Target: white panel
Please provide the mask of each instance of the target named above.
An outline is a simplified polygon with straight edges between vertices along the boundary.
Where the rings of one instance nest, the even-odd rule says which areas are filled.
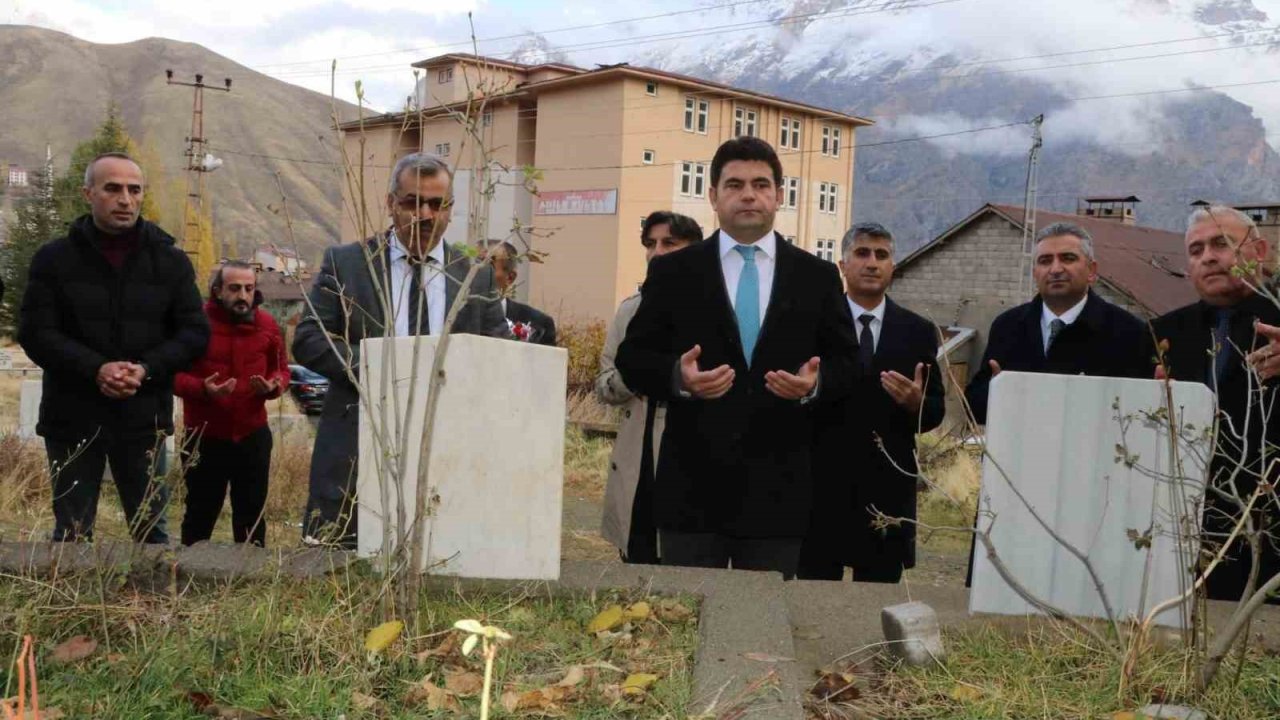
[[[994,521],[991,534],[995,549],[1014,577],[1035,595],[1075,616],[1106,617],[1102,604],[1084,564],[1053,539],[1035,519],[1028,505],[1062,537],[1089,556],[1119,617],[1144,614],[1151,606],[1180,593],[1191,577],[1179,569],[1190,566],[1195,546],[1184,544],[1182,558],[1173,532],[1174,482],[1156,482],[1151,476],[1172,477],[1169,437],[1165,426],[1142,415],[1163,408],[1164,385],[1158,381],[1007,372],[992,380],[986,430],[988,457],[984,460],[979,527]],[[1212,421],[1215,400],[1207,387],[1197,383],[1173,383],[1173,395],[1183,428],[1189,423],[1199,432],[1194,453],[1186,437],[1179,441],[1185,475],[1183,515],[1198,518],[1206,468],[1196,460],[1209,457],[1204,430]],[[970,612],[1021,614],[1036,612],[1001,579],[980,544],[976,551]],[[1152,549],[1138,549],[1127,533],[1131,529],[1143,534],[1154,525]],[[1139,459],[1133,468],[1117,460],[1120,445]],[[1159,616],[1161,624],[1178,625],[1181,615],[1176,608]],[[1142,603],[1142,577],[1150,555],[1150,586]],[[1119,417],[1131,417],[1123,437]]]
[[[559,575],[567,352],[561,349],[468,335],[453,335],[445,362],[446,381],[441,390],[429,474],[436,505],[422,528],[426,551],[423,568],[435,573],[483,578],[556,579]],[[376,450],[374,425],[408,427],[403,497],[407,525],[414,515],[418,461],[425,411],[427,379],[437,337],[366,339],[361,344],[361,375],[369,389],[372,413],[361,403],[357,499],[359,503],[358,552],[366,558],[382,551],[384,517],[393,529],[398,527],[396,512],[384,513],[383,507],[395,508],[400,492],[393,482],[381,487],[377,473],[385,454]],[[417,371],[413,363],[415,342],[418,346]],[[408,405],[411,387],[415,387],[412,406]],[[384,386],[383,377],[396,379]],[[391,430],[384,437],[402,435]]]

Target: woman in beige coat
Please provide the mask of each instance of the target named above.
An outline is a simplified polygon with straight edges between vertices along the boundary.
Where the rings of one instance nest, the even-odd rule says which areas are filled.
[[[595,393],[600,402],[622,407],[622,416],[610,460],[610,467],[605,493],[601,535],[618,548],[624,561],[631,563],[658,564],[660,557],[652,509],[652,486],[665,420],[666,407],[660,404],[652,408],[646,398],[636,395],[626,387],[614,363],[617,350],[640,303],[641,295],[637,292],[622,301],[608,331],[595,384]],[[649,214],[642,226],[642,241],[648,262],[654,257],[678,250],[703,239],[702,229],[692,218],[667,211],[660,211]]]

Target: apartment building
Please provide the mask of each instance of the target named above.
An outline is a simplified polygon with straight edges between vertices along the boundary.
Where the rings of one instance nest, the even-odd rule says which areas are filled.
[[[445,239],[464,242],[484,156],[465,130],[470,116],[487,149],[493,191],[483,235],[501,239],[518,225],[546,260],[523,269],[521,295],[561,319],[609,319],[619,301],[634,292],[646,272],[639,236],[642,219],[653,210],[670,209],[695,217],[709,234],[717,225],[708,197],[711,158],[721,142],[741,134],[763,137],[778,150],[784,169],[784,200],[775,227],[792,243],[833,261],[852,209],[855,131],[871,122],[863,118],[669,72],[623,64],[589,70],[562,64],[527,65],[452,53],[414,64],[422,72],[410,111],[368,118],[342,126],[347,157],[364,167],[363,200],[373,222],[382,223],[389,168],[404,154],[420,149],[444,155],[455,168],[455,221]],[[352,192],[347,192],[342,239],[349,242],[371,233],[371,227],[356,227]]]

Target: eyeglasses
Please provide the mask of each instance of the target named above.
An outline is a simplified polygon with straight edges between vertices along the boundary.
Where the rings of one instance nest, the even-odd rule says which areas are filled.
[[[451,198],[436,197],[428,198],[424,198],[414,195],[408,195],[396,198],[396,204],[400,209],[411,212],[418,211],[420,207],[425,206],[435,212],[451,208],[453,202]]]

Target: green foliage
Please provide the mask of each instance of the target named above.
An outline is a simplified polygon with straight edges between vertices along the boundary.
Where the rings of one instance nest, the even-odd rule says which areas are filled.
[[[80,143],[72,153],[70,166],[65,174],[57,179],[54,190],[60,216],[68,223],[89,212],[90,208],[81,192],[84,182],[84,173],[90,162],[99,155],[110,152],[122,152],[138,160],[143,169],[148,186],[154,179],[140,157],[139,148],[128,132],[119,116],[118,108],[113,104],[108,105],[106,117],[93,138]],[[159,217],[159,211],[150,194],[146,193],[143,200],[142,213],[144,218],[155,222]]]
[[[7,240],[0,248],[0,276],[3,280],[5,288],[3,299],[0,303],[0,325],[12,333],[16,330],[20,308],[27,284],[28,269],[32,258],[37,249],[47,241],[63,234],[64,225],[53,190],[52,169],[51,164],[35,174],[35,185],[38,191],[30,197],[16,202],[16,219],[9,227]]]

